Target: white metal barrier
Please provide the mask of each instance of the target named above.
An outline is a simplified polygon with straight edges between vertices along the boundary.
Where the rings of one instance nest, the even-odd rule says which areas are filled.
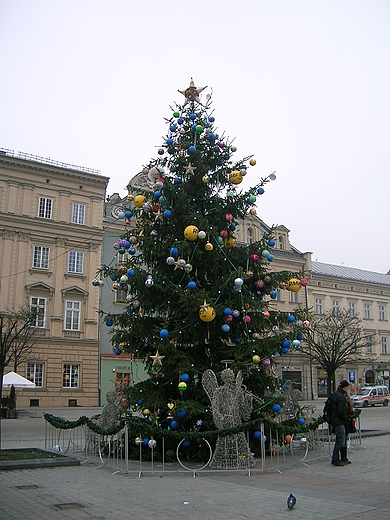
[[[104,466],[110,468],[114,474],[119,472],[130,473],[136,473],[140,477],[145,474],[162,474],[183,472],[190,473],[195,477],[198,473],[206,472],[236,471],[249,473],[274,470],[281,473],[283,468],[297,464],[303,464],[307,465],[322,458],[330,458],[335,436],[330,434],[326,424],[321,425],[319,429],[302,434],[296,434],[283,437],[278,429],[266,428],[261,423],[260,434],[260,439],[250,439],[249,431],[247,435],[248,443],[253,448],[256,442],[260,450],[260,456],[256,461],[255,467],[249,467],[242,469],[215,469],[210,467],[210,462],[212,458],[212,450],[210,444],[204,439],[208,446],[210,455],[207,461],[199,463],[189,463],[182,461],[179,452],[184,439],[177,443],[176,462],[167,464],[165,460],[165,442],[163,436],[161,440],[161,460],[155,461],[155,447],[154,443],[144,446],[144,442],[139,438],[133,440],[139,445],[139,461],[129,459],[129,440],[129,433],[127,425],[119,432],[113,435],[103,435],[95,433],[86,425],[81,425],[71,429],[64,429],[56,428],[46,421],[45,440],[45,449],[54,450],[78,457],[82,463],[88,461],[96,464],[97,468]],[[349,436],[349,446],[351,450],[361,445],[361,437],[360,422],[358,417],[357,422],[357,432]],[[145,447],[150,453],[150,461],[143,461],[143,451]]]

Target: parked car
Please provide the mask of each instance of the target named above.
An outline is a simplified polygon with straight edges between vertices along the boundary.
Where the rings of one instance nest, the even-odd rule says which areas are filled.
[[[383,404],[383,406],[388,406],[390,400],[389,389],[385,386],[367,386],[361,388],[358,392],[350,397],[353,401],[355,407],[368,407],[369,405],[374,406],[377,404]]]

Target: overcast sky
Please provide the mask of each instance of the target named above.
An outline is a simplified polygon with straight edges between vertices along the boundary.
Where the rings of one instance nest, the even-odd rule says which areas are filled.
[[[0,146],[99,170],[109,178],[108,195],[118,191],[124,197],[128,180],[155,156],[166,132],[164,117],[171,117],[170,104],[184,101],[176,89],[185,89],[193,76],[196,86],[208,86],[201,96],[211,93],[218,128],[236,141],[236,159],[253,154],[257,161],[241,185],[245,188],[256,184],[258,179],[276,171],[277,178],[258,200],[258,216],[268,224],[284,224],[290,231],[291,243],[302,252],[313,251],[313,260],[386,273],[390,268],[390,0],[213,0],[193,2],[147,0],[0,0]]]

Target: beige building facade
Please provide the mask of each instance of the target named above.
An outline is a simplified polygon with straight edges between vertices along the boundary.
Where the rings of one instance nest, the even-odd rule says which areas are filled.
[[[17,367],[17,373],[35,382],[36,387],[31,390],[17,389],[17,406],[98,406],[99,370],[99,325],[98,314],[100,293],[91,285],[101,262],[103,227],[103,209],[108,178],[101,176],[98,171],[66,164],[0,148],[0,307],[2,311],[16,309],[27,305],[36,312],[35,328],[39,340],[34,346],[27,360]],[[10,365],[5,372],[14,368]]]
[[[276,227],[273,231],[276,244],[273,250],[274,260],[269,266],[270,270],[280,271],[285,270],[299,272],[309,280],[306,288],[294,293],[279,289],[276,301],[270,301],[271,306],[284,312],[293,312],[296,307],[307,308],[316,315],[321,315],[328,311],[337,313],[342,309],[347,309],[351,314],[359,316],[368,332],[374,335],[374,340],[366,346],[367,362],[347,365],[336,372],[336,383],[345,378],[349,381],[353,393],[366,384],[384,384],[389,387],[390,350],[390,324],[389,320],[390,298],[390,271],[386,274],[372,272],[354,268],[312,261],[311,252],[301,253],[290,244],[289,231],[284,225]],[[282,381],[293,380],[295,388],[301,391],[304,399],[314,399],[327,395],[326,372],[297,351],[292,351],[287,355],[274,359],[277,366],[277,374]],[[249,215],[237,228],[237,240],[241,243],[250,243],[259,240],[264,232],[269,232],[270,228],[255,215]]]

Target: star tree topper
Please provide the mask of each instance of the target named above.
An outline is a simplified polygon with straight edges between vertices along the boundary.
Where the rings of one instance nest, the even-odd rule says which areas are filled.
[[[187,103],[196,101],[197,103],[201,104],[201,102],[199,97],[200,93],[208,86],[202,87],[196,87],[194,83],[193,78],[191,78],[190,84],[188,88],[184,90],[178,90],[178,93],[179,92],[185,96],[185,101],[183,105],[183,107],[185,107]]]

